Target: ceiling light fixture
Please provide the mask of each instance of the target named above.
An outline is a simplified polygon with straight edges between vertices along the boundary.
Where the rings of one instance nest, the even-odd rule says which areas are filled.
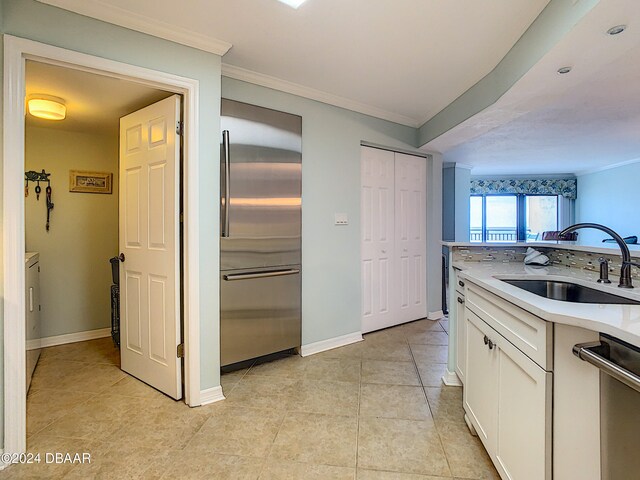
[[[33,116],[44,119],[57,121],[66,119],[66,107],[63,99],[47,95],[36,94],[29,97],[27,104],[29,113]]]
[[[565,74],[569,73],[572,69],[573,68],[569,66],[565,66],[558,69],[557,72],[559,74]]]
[[[627,27],[626,25],[616,25],[618,26],[614,26],[609,29],[608,29],[606,33],[611,36],[617,35],[625,31]]]
[[[295,9],[296,9],[306,1],[307,0],[277,0],[279,1]]]

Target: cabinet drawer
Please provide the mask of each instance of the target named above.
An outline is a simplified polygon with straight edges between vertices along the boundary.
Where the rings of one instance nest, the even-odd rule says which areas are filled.
[[[552,370],[552,325],[530,313],[470,282],[466,282],[466,295],[465,300],[466,306],[545,370]]]

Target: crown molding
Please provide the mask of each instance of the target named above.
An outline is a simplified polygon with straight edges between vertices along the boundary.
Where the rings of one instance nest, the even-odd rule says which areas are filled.
[[[459,168],[464,169],[471,170],[475,167],[473,165],[456,162],[447,162],[443,163],[443,169],[450,168]]]
[[[313,100],[395,123],[415,128],[419,127],[420,123],[417,119],[388,111],[366,104],[335,95],[281,79],[232,65],[224,63],[222,65],[222,75],[226,77],[247,82],[291,94]]]
[[[116,25],[147,34],[187,46],[222,56],[226,54],[232,46],[232,44],[207,35],[198,33],[118,7],[107,4],[99,0],[36,0],[42,3],[70,11]]]
[[[586,170],[576,172],[575,174],[577,177],[580,176],[596,173],[621,167],[633,164],[640,162],[640,158],[630,160],[621,162],[613,164]]]

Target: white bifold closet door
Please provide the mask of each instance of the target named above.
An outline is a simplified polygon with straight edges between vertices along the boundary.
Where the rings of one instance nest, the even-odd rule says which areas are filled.
[[[362,146],[361,167],[361,240],[362,332],[368,332],[426,317],[426,158]]]

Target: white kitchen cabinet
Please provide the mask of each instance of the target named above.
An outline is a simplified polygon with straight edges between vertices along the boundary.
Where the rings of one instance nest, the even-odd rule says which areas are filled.
[[[28,392],[30,385],[32,376],[41,352],[40,301],[39,271],[40,272],[39,253],[27,253],[25,257],[25,294],[26,306],[25,319],[26,355],[26,391]]]
[[[492,334],[492,329],[470,311],[466,309],[464,317],[458,317],[464,320],[466,324],[467,342],[466,348],[467,366],[466,365],[467,375],[463,392],[464,410],[490,455],[496,448],[497,412],[496,403],[498,382],[497,367],[498,358],[494,349],[489,349],[484,339]]]
[[[542,480],[551,478],[551,410],[552,374],[544,370],[468,307],[465,311],[466,335],[466,378],[463,395],[465,413],[478,434],[502,478],[512,480]],[[508,326],[508,318],[500,318],[501,324]]]
[[[466,334],[465,305],[464,282],[461,280],[456,281],[462,284],[462,286],[457,286],[454,294],[455,302],[451,307],[451,310],[455,309],[455,317],[454,322],[456,347],[455,368],[456,373],[461,383],[465,384],[466,356]]]
[[[552,408],[551,391],[552,374],[545,371],[504,338],[493,335],[494,341],[498,343],[494,348],[497,354],[498,382],[497,395],[498,425],[496,435],[497,444],[495,454],[498,470],[506,478],[513,480],[527,480],[550,479],[552,466],[551,459],[551,412]]]

